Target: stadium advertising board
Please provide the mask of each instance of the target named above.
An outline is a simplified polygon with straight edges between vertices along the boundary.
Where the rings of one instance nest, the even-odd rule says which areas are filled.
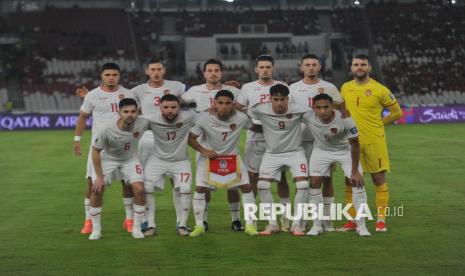
[[[0,131],[23,130],[32,130],[55,129],[73,129],[75,126],[78,118],[78,114],[49,114],[29,113],[24,114],[0,114]],[[92,123],[91,117],[89,117],[86,122],[86,127],[91,127]]]
[[[49,114],[28,113],[24,114],[0,114],[0,131],[23,130],[61,129],[74,129],[79,114]],[[465,122],[465,106],[453,106],[451,107],[403,107],[403,117],[398,120],[397,124],[419,124],[444,123]],[[92,123],[91,117],[89,117],[86,122],[86,127],[91,127]],[[387,111],[384,112],[384,116],[387,112]]]

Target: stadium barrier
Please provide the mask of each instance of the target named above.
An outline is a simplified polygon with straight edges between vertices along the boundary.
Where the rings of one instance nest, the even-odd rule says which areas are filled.
[[[25,130],[61,129],[74,129],[79,114],[62,113],[60,114],[51,114],[29,113],[22,114],[0,113],[0,131]],[[465,122],[465,106],[452,106],[448,107],[403,107],[403,117],[396,122],[396,124],[419,124],[442,123],[454,123]],[[92,123],[91,117],[89,117],[86,122],[86,127],[91,127]],[[386,110],[383,114],[387,114]]]

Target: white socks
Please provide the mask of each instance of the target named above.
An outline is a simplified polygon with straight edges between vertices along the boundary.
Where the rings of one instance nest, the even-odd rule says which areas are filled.
[[[258,195],[259,193],[261,203],[270,204],[274,203],[273,202],[273,197],[270,188],[270,183],[267,181],[259,180],[258,185]],[[278,225],[276,220],[270,220],[268,224],[273,225],[277,226]]]
[[[352,187],[352,198],[355,210],[358,212],[360,207],[363,203],[367,204],[367,196],[364,187],[359,188],[357,187]],[[357,225],[365,225],[365,218],[361,218],[358,220],[356,220]]]
[[[130,198],[123,198],[124,205],[125,207],[126,219],[133,219],[133,211],[134,213],[133,206],[133,197],[128,197]]]
[[[204,217],[206,206],[205,193],[201,193],[195,192],[193,198],[193,207],[194,215],[197,227],[198,226],[202,226],[203,228]]]
[[[319,205],[322,204],[323,204],[323,199],[322,192],[320,188],[316,189],[310,188],[310,193],[309,191],[310,197],[309,203],[317,205],[316,206],[316,210],[315,210],[318,215],[319,212]],[[322,221],[317,218],[314,220],[313,221],[313,225],[315,226],[322,227],[321,222]]]
[[[89,209],[89,213],[92,221],[92,233],[101,233],[102,228],[101,227],[101,217],[102,207],[91,207],[90,205]]]
[[[147,220],[148,227],[151,228],[156,228],[155,219],[155,208],[156,208],[154,196],[152,193],[147,193],[145,194],[146,204],[146,211],[145,215]]]
[[[244,205],[247,204],[255,204],[256,202],[255,197],[253,193],[253,191],[252,191],[248,193],[242,193],[242,201]],[[246,220],[246,225],[253,225],[254,223],[254,221],[252,220]],[[244,209],[245,211],[245,206]]]
[[[85,213],[85,219],[87,220],[91,219],[90,212],[89,214],[90,204],[90,198],[88,198],[86,197],[84,201]]]
[[[181,193],[180,196],[180,201],[179,220],[179,227],[186,227],[187,225],[187,221],[192,201],[191,193]]]
[[[176,212],[176,221],[177,223],[180,222],[180,218],[181,200],[181,194],[178,189],[177,191],[175,188],[173,188],[172,193],[173,198],[173,202]]]
[[[234,203],[229,203],[230,207],[231,217],[232,221],[235,221],[240,219],[240,202],[232,202]]]
[[[141,228],[141,224],[145,214],[145,207],[146,206],[142,205],[133,204],[134,215],[133,232],[135,228],[139,232]]]

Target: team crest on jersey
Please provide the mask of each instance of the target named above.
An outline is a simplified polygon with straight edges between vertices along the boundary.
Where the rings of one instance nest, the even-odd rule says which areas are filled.
[[[337,133],[337,128],[331,128],[330,130],[333,134]]]
[[[372,95],[372,91],[368,89],[368,91],[367,89],[365,93],[366,95],[367,96],[371,96]]]
[[[166,89],[163,91],[164,95],[165,95],[169,94],[170,90],[168,89]]]
[[[325,91],[324,87],[320,87],[316,90],[319,91],[317,92],[321,94],[325,92]]]
[[[293,116],[293,114],[287,114],[286,117],[287,119],[291,119]]]
[[[219,167],[222,169],[226,169],[228,166],[228,162],[225,160],[221,160],[219,163]]]
[[[125,98],[125,95],[123,94],[119,94],[118,96],[119,100],[121,100]]]
[[[138,132],[134,132],[133,135],[134,138],[138,138],[140,135],[140,133]]]
[[[230,128],[233,132],[237,127],[237,125],[233,123],[229,125]]]
[[[182,121],[181,123],[176,124],[176,128],[181,128],[183,125]]]

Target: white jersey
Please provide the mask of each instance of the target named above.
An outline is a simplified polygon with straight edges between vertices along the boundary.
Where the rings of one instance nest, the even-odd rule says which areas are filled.
[[[138,117],[132,129],[128,131],[122,130],[118,127],[117,123],[119,119],[108,122],[98,133],[92,145],[95,148],[103,150],[101,153],[101,158],[105,160],[120,161],[126,161],[137,156],[138,143],[144,131],[148,130],[148,121],[142,117]]]
[[[277,84],[282,84],[288,86],[284,83],[279,81],[274,81],[270,84],[263,84],[257,81],[247,83],[242,86],[240,93],[236,101],[240,104],[250,109],[251,108],[259,104],[263,104],[271,102],[271,97],[269,93],[270,87]],[[258,133],[249,131],[247,133],[247,141],[264,141],[263,133]]]
[[[309,119],[310,123],[310,127],[312,132],[315,139],[314,144],[314,148],[326,151],[342,151],[350,149],[348,139],[358,137],[358,131],[356,126],[352,118],[347,118],[343,119],[340,112],[338,110],[334,110],[334,116],[333,120],[329,123],[325,124],[318,118],[316,114],[306,114],[305,116]]]
[[[235,87],[222,84],[221,88],[219,89],[210,90],[207,88],[207,84],[201,84],[203,85],[194,86],[189,89],[182,96],[182,100],[187,103],[196,103],[196,111],[199,112],[205,111],[212,107],[214,103],[215,97],[218,91],[223,90],[227,90],[231,91],[236,99],[239,94],[239,89],[235,88]]]
[[[143,115],[147,115],[159,112],[161,103],[161,97],[167,94],[172,94],[179,97],[184,93],[185,89],[185,85],[181,82],[168,80],[164,80],[162,86],[158,87],[152,87],[147,83],[141,84],[135,87],[131,90],[134,94],[135,99],[140,103],[140,108]]]
[[[172,162],[189,159],[187,143],[190,130],[194,125],[196,114],[190,111],[180,111],[177,118],[172,123],[165,120],[161,112],[148,116],[147,118],[150,122],[149,127],[152,131],[154,136],[154,155],[161,160]]]
[[[215,116],[211,115],[207,112],[203,112],[199,114],[196,120],[194,128],[190,131],[195,135],[204,137],[203,144],[207,149],[213,150],[220,155],[238,155],[238,144],[240,137],[242,128],[249,129],[252,127],[253,123],[244,113],[233,111],[233,115],[225,121],[219,119]]]
[[[289,86],[290,90],[290,98],[296,103],[308,105],[309,107],[313,107],[313,99],[316,95],[324,93],[332,97],[333,101],[337,104],[342,104],[343,100],[336,86],[329,82],[321,80],[314,84],[306,84],[303,79],[299,81],[294,83]],[[303,142],[311,142],[314,140],[311,132],[309,126],[303,124],[302,127]]]
[[[302,145],[301,124],[304,120],[304,114],[309,113],[314,113],[309,108],[303,105],[299,105],[294,103],[289,103],[288,110],[282,114],[276,114],[272,109],[271,103],[267,103],[256,106],[249,110],[248,113],[253,119],[261,120],[266,146],[266,152],[274,154],[295,151],[303,149]]]
[[[104,91],[100,86],[90,91],[85,97],[82,106],[80,107],[80,111],[92,115],[92,138],[104,127],[106,123],[114,119],[118,118],[118,105],[120,100],[124,98],[132,98],[134,97],[133,93],[129,90],[121,86],[119,86],[117,91],[112,92],[108,92]]]

